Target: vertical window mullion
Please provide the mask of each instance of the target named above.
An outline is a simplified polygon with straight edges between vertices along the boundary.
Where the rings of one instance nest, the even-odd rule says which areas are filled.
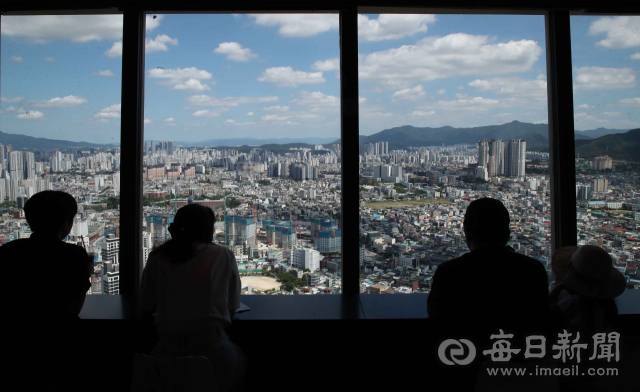
[[[551,195],[552,252],[563,246],[577,245],[575,157],[572,72],[571,54],[570,15],[569,11],[550,11],[545,15],[546,35],[549,132]]]
[[[121,169],[120,238],[121,294],[127,297],[132,310],[136,309],[136,294],[140,279],[142,267],[142,164],[143,142],[144,96],[144,65],[145,13],[139,10],[125,10],[123,14],[123,52],[121,114]]]
[[[342,227],[342,292],[344,297],[350,299],[356,298],[359,292],[359,248],[358,244],[359,228],[358,179],[358,142],[359,138],[358,87],[358,59],[357,10],[355,6],[348,9],[340,11],[340,63],[341,113],[341,175],[342,211],[341,215]]]

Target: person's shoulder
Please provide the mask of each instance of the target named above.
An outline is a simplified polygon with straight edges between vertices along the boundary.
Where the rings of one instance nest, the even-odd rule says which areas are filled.
[[[540,270],[546,273],[545,267],[543,265],[541,261],[532,258],[528,256],[513,252],[510,255],[511,258],[518,261],[523,268],[529,268],[535,270]]]
[[[19,240],[14,240],[4,244],[4,245],[0,246],[0,254],[2,253],[9,252],[21,249],[22,248],[31,248],[28,244],[28,239],[17,239]]]
[[[467,263],[473,263],[473,258],[470,252],[456,258],[448,260],[438,266],[437,270],[447,270],[460,268],[464,267]]]
[[[207,247],[216,252],[219,252],[219,255],[222,255],[235,259],[235,256],[232,251],[228,248],[224,246],[214,243],[210,243],[212,244],[207,244]]]

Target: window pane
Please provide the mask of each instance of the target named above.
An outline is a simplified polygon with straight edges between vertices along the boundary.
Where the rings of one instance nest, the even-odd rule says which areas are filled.
[[[145,264],[150,251],[171,238],[168,229],[178,208],[189,203],[199,203],[213,208],[217,216],[215,242],[230,247],[236,255],[245,294],[266,293],[283,294],[300,293],[321,294],[340,293],[341,283],[340,162],[340,107],[338,14],[317,15],[263,14],[259,15],[151,15],[152,24],[147,24],[146,54],[143,252]]]
[[[71,231],[64,241],[84,246],[87,252],[94,255],[94,269],[88,294],[118,294],[119,265],[118,259],[120,181],[120,124],[122,15],[48,15],[44,16],[1,16],[1,81],[2,89],[0,125],[0,213],[0,243],[30,237],[31,231],[24,217],[23,205],[32,195],[44,190],[59,190],[71,194],[77,200],[78,210]]]
[[[468,252],[462,225],[465,210],[471,201],[483,197],[499,198],[509,211],[512,220],[510,245],[518,252],[539,260],[547,267],[550,256],[550,239],[547,102],[544,18],[539,16],[406,15],[358,15],[359,35],[360,139],[361,293],[397,293],[428,292],[433,273],[439,264]]]
[[[638,176],[640,165],[636,144],[640,133],[640,92],[637,79],[640,51],[639,31],[640,27],[640,16],[609,17],[605,16],[572,16],[571,21],[576,159],[576,184],[578,245],[596,245],[606,250],[613,259],[615,267],[625,275],[628,288],[640,288],[640,276],[638,272],[638,222],[640,218],[640,187]]]

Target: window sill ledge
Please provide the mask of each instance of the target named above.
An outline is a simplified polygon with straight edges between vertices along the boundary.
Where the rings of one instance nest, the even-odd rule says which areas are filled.
[[[357,300],[350,300],[340,295],[296,296],[241,296],[241,301],[252,309],[250,311],[236,314],[233,321],[305,320],[379,319],[423,319],[428,318],[427,307],[427,300],[428,294],[396,294],[392,295],[378,294],[360,294],[361,307]],[[129,307],[124,296],[98,295],[88,295],[80,315],[80,319],[126,319],[130,317]],[[626,290],[616,301],[620,315],[640,316],[640,290]]]

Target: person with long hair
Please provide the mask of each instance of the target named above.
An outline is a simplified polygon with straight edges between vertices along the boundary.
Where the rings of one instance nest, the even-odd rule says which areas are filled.
[[[150,253],[143,273],[140,290],[140,307],[143,317],[155,313],[155,323],[160,339],[150,355],[158,359],[171,359],[190,356],[205,356],[210,360],[219,391],[236,390],[241,389],[247,362],[247,358],[237,345],[230,341],[225,330],[230,325],[236,309],[240,307],[240,277],[234,255],[228,248],[213,243],[215,216],[210,208],[196,204],[189,204],[179,209],[169,229],[172,238]]]

